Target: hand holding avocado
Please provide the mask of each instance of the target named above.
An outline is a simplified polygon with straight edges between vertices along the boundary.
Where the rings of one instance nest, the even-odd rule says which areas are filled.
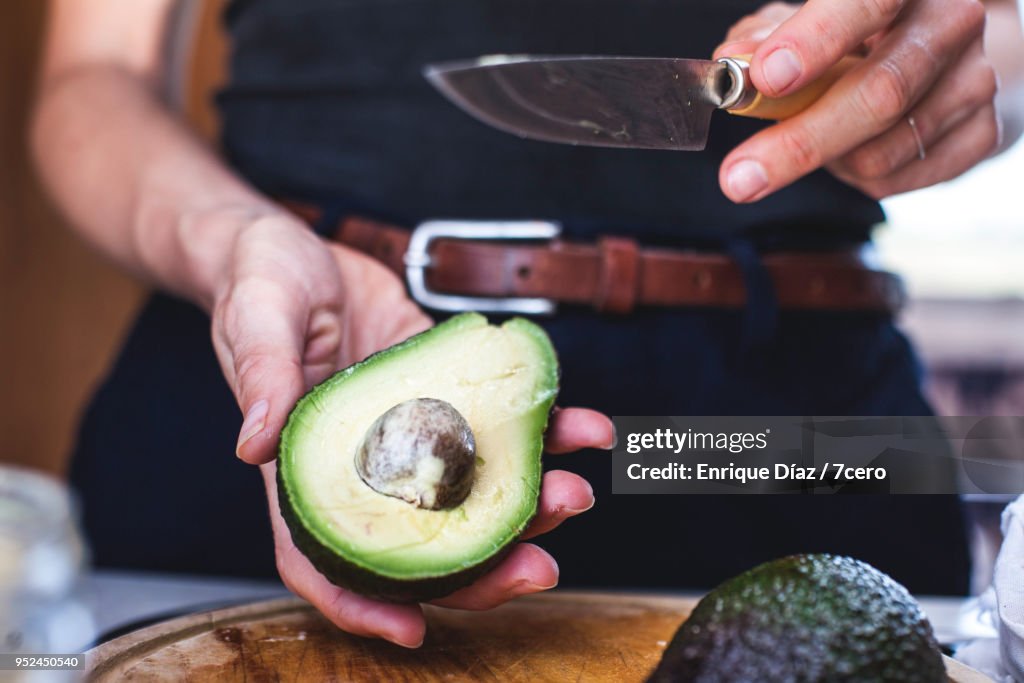
[[[212,305],[212,337],[222,370],[244,414],[237,447],[237,457],[251,464],[263,464],[274,459],[278,436],[290,410],[307,389],[339,369],[429,327],[433,322],[407,297],[403,283],[378,261],[338,244],[325,242],[292,216],[282,212],[253,221],[238,233],[220,271]]]
[[[536,515],[542,470],[543,438],[558,388],[558,363],[550,340],[539,326],[518,317],[495,327],[479,314],[462,314],[346,369],[311,390],[295,407],[282,433],[277,466],[279,503],[295,544],[330,582],[363,595],[395,602],[420,602],[442,598],[475,582],[505,557]],[[556,578],[544,572],[531,581],[536,588],[550,587]]]
[[[418,604],[386,604],[339,587],[327,580],[293,544],[291,535],[279,512],[274,458],[279,434],[291,409],[304,392],[336,371],[432,326],[430,319],[408,299],[401,281],[377,262],[343,247],[324,242],[286,215],[263,217],[242,231],[236,239],[213,305],[213,336],[221,366],[246,416],[239,438],[238,457],[261,467],[266,482],[276,546],[277,565],[283,581],[294,592],[308,600],[340,628],[356,634],[381,637],[408,647],[421,643],[425,627]],[[519,595],[550,588],[558,582],[556,561],[535,545],[522,543],[509,546],[508,556],[474,583],[434,603],[461,609],[488,609]],[[580,476],[562,471],[550,471],[543,476],[536,516],[522,534],[523,540],[550,530],[594,504],[591,487]],[[609,448],[614,435],[609,419],[593,411],[572,408],[554,412],[545,437],[548,453],[565,453],[587,447]]]

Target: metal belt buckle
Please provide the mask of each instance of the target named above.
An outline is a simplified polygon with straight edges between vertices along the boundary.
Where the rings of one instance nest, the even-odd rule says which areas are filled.
[[[443,294],[432,291],[426,285],[425,270],[433,264],[428,250],[432,242],[439,238],[467,240],[552,240],[561,233],[561,227],[558,223],[546,221],[484,221],[462,220],[430,220],[419,224],[413,231],[404,259],[407,283],[413,300],[426,307],[443,311],[475,311],[493,313],[516,313],[532,315],[549,315],[555,312],[556,303],[548,299],[512,297],[505,298],[475,297]]]

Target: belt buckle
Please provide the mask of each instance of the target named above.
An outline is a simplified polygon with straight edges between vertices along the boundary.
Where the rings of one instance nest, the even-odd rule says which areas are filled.
[[[561,225],[550,221],[487,221],[465,220],[430,220],[420,223],[412,232],[408,247],[403,259],[407,283],[412,297],[415,301],[425,307],[448,312],[473,311],[492,313],[515,313],[531,315],[549,315],[555,313],[556,305],[554,301],[542,298],[508,297],[503,298],[477,297],[444,294],[432,291],[426,285],[425,270],[433,264],[428,250],[432,242],[438,238],[465,240],[552,240],[560,235]]]

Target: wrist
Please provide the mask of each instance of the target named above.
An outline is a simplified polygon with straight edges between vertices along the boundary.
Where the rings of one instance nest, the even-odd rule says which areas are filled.
[[[303,227],[287,212],[274,204],[256,199],[251,202],[226,204],[191,210],[177,210],[169,222],[168,230],[144,229],[144,234],[165,235],[164,239],[156,239],[157,244],[139,245],[139,250],[144,262],[149,262],[149,271],[156,273],[161,285],[185,297],[205,310],[210,311],[220,292],[224,289],[232,271],[232,257],[240,238],[249,227],[271,219],[288,226]]]
[[[218,293],[224,290],[232,270],[232,256],[237,244],[247,228],[265,219],[286,216],[284,211],[272,205],[255,204],[251,205],[227,205],[199,211],[183,213],[177,224],[177,238],[186,256],[184,263],[187,269],[186,277],[191,289],[190,296],[196,304],[209,311],[218,297]]]

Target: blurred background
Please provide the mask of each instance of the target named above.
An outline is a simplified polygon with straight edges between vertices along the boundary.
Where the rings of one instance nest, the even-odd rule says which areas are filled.
[[[892,198],[884,202],[889,223],[876,236],[883,263],[905,276],[913,303],[902,317],[903,328],[910,334],[929,370],[928,392],[940,413],[948,415],[1024,415],[1024,206],[1021,202],[1021,180],[1024,176],[1024,144],[1018,142],[1013,148],[954,181],[928,189]]]
[[[77,412],[112,352],[142,294],[142,288],[100,261],[60,225],[60,219],[45,201],[31,171],[26,151],[25,134],[45,6],[43,2],[6,2],[0,28],[0,286],[0,417],[0,433],[4,443],[0,460],[30,464],[56,473],[62,470]]]
[[[0,461],[23,463],[61,474],[81,405],[109,362],[146,290],[114,270],[73,238],[46,202],[30,170],[24,138],[43,21],[43,2],[7,2],[0,28],[0,355]],[[890,223],[878,233],[882,261],[906,275],[913,301],[903,317],[903,326],[913,337],[929,370],[929,393],[941,414],[1024,414],[1024,208],[1020,200],[1020,180],[1024,175],[1024,144],[952,183],[886,201]],[[223,44],[217,39],[219,0],[190,3],[178,18],[181,29],[169,46],[178,54],[168,90],[184,114],[203,135],[212,136],[216,125],[204,97],[222,74]]]
[[[45,2],[34,0],[5,3],[0,24],[0,360],[0,462],[19,463],[62,475],[81,407],[108,365],[145,294],[145,286],[131,280],[100,259],[63,227],[60,217],[47,202],[32,171],[26,146],[26,133],[44,24]],[[202,94],[211,92],[223,74],[224,46],[220,38],[218,19],[223,0],[200,0],[183,4],[175,23],[178,27],[169,43],[175,68],[168,80],[168,95],[200,134],[212,140],[215,134],[214,114]]]

